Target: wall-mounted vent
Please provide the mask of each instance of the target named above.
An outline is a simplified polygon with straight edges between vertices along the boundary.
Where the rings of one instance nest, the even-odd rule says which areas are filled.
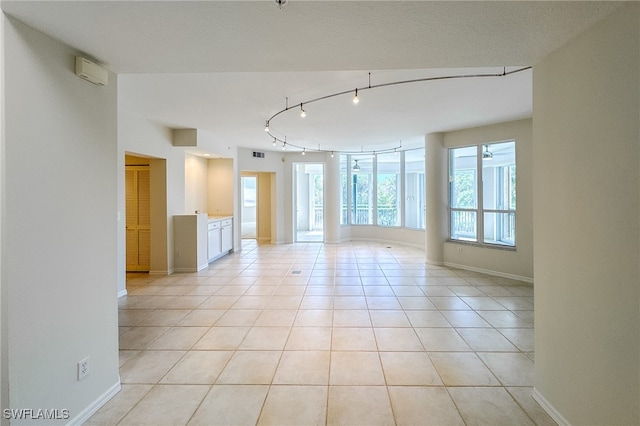
[[[253,151],[252,156],[252,157],[257,158],[265,158],[265,154],[266,153],[262,152]]]

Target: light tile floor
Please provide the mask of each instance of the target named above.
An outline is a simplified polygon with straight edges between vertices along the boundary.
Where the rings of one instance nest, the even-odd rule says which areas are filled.
[[[388,425],[453,425],[474,424],[501,425],[556,424],[530,397],[534,378],[533,331],[533,288],[526,283],[425,264],[422,250],[373,243],[266,245],[244,240],[242,251],[218,260],[199,273],[154,277],[144,274],[128,275],[128,296],[120,298],[120,371],[123,389],[85,424],[92,425],[270,425]]]

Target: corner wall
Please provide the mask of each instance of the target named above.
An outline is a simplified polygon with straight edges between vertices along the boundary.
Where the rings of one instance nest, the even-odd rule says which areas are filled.
[[[205,182],[207,182],[207,210],[202,210],[207,212],[211,215],[224,215],[229,214],[233,215],[235,211],[235,193],[236,188],[234,176],[234,159],[223,158],[221,159],[212,159],[208,160],[207,171],[205,178]],[[238,220],[234,225],[237,227]]]
[[[204,213],[208,211],[208,198],[207,194],[208,184],[208,164],[209,160],[194,155],[186,154],[185,159],[185,213],[193,214],[197,211]]]
[[[5,197],[6,191],[5,180],[4,176],[6,167],[5,160],[5,110],[4,106],[5,102],[4,95],[4,59],[5,55],[4,50],[4,37],[5,17],[0,14],[0,407],[9,407],[8,378],[8,364],[7,360],[8,352],[8,341],[7,337],[8,327],[8,321],[7,317],[8,313],[6,277],[5,242],[5,234],[6,202]],[[0,425],[5,426],[10,422],[2,416],[0,419]]]
[[[2,214],[3,257],[2,262],[2,295],[6,308],[7,352],[8,404],[2,408],[23,409],[46,409],[69,410],[67,419],[47,420],[46,424],[63,424],[82,421],[119,389],[116,271],[117,199],[116,179],[117,77],[110,73],[107,88],[94,85],[74,75],[74,57],[78,52],[4,15],[5,132],[4,138],[5,162],[2,172],[4,207]],[[77,381],[77,362],[89,356],[90,373],[82,381]],[[43,424],[42,420],[14,422],[22,424]]]
[[[124,165],[125,154],[131,154],[150,158],[152,194],[152,211],[151,273],[160,274],[172,273],[173,264],[173,215],[185,213],[185,157],[184,148],[172,147],[172,133],[170,129],[129,113],[118,107],[118,147],[117,156],[118,166],[117,170],[118,188],[118,211],[120,216],[124,218],[125,206]],[[123,219],[118,230],[118,288],[120,293],[126,288],[125,275],[125,251],[126,243]]]
[[[640,115],[640,5],[635,3],[626,5],[565,45],[534,66],[534,118],[533,127],[535,263],[535,313],[536,381],[534,395],[561,424],[640,424],[640,223],[640,132],[638,119]]]

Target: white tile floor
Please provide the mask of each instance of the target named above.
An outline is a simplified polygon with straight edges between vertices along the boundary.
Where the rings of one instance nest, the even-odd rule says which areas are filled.
[[[254,241],[243,241],[243,250],[217,261],[199,273],[154,277],[143,274],[128,276],[128,296],[120,299],[121,391],[89,420],[87,425],[251,425],[260,424],[289,425],[339,424],[344,425],[454,425],[473,424],[502,425],[555,424],[530,396],[534,378],[533,333],[533,288],[525,283],[425,264],[422,250],[371,243],[268,245],[256,245]]]

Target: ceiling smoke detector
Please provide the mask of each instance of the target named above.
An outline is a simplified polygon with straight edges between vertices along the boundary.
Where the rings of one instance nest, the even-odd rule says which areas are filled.
[[[288,0],[275,0],[275,2],[278,6],[279,9],[281,9],[288,4]]]

